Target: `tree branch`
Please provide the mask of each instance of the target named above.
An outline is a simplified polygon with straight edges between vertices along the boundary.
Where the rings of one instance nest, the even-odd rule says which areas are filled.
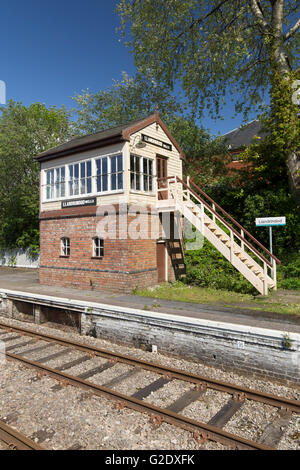
[[[202,18],[198,18],[193,21],[192,22],[189,26],[189,29],[192,30],[196,24],[198,25],[200,24],[208,18],[219,10],[224,4],[228,2],[228,0],[222,0],[222,1],[203,17]],[[182,31],[180,34],[175,37],[175,40],[179,39],[185,32],[186,31]]]
[[[267,22],[264,17],[257,0],[250,0],[250,5],[251,9],[259,24],[264,33],[270,32],[269,31],[269,26]]]
[[[289,39],[297,30],[300,26],[300,18],[299,18],[293,27],[284,35],[283,40],[285,41]]]

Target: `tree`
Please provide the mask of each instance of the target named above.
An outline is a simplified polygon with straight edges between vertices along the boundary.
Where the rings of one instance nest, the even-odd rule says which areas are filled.
[[[76,111],[79,116],[75,125],[75,130],[78,134],[95,132],[134,120],[141,118],[155,112],[156,106],[159,106],[159,111],[165,121],[168,122],[176,115],[183,113],[184,105],[177,99],[173,96],[168,88],[160,86],[153,80],[148,80],[138,73],[135,77],[129,77],[126,72],[123,72],[122,81],[113,80],[113,84],[110,88],[93,93],[87,90],[80,94],[75,95],[74,99],[77,105]]]
[[[190,99],[201,110],[207,106],[212,106],[212,112],[219,111],[226,91],[237,97],[237,110],[248,109],[261,102],[264,91],[268,90],[274,64],[278,66],[283,75],[296,68],[297,50],[299,51],[299,38],[296,33],[300,25],[300,19],[293,26],[287,29],[297,10],[297,2],[293,0],[212,0],[208,2],[204,0],[156,0],[154,5],[153,0],[120,0],[117,9],[121,16],[123,34],[126,34],[126,25],[130,25],[130,39],[127,43],[134,54],[136,64],[142,73],[153,76],[161,83],[172,85],[179,80]]]
[[[185,104],[172,94],[168,87],[157,85],[155,81],[151,81],[139,74],[134,77],[129,77],[124,71],[122,81],[114,81],[112,87],[92,93],[87,90],[81,94],[77,94],[74,98],[77,104],[78,119],[75,125],[75,129],[78,134],[95,132],[146,116],[153,112],[158,104],[160,115],[183,150],[186,156],[186,173],[195,177],[196,181],[202,184],[206,183],[224,173],[224,159],[214,156],[224,154],[225,147],[221,140],[212,138],[207,131],[197,125],[194,118],[186,112]]]
[[[34,160],[34,156],[49,148],[65,142],[70,135],[69,114],[65,108],[47,107],[43,104],[37,103],[28,107],[10,100],[7,105],[0,108],[1,113],[0,120],[0,178],[1,182],[0,191],[0,247],[4,248],[27,247],[37,250],[39,246],[39,165]]]
[[[299,76],[300,70],[297,60],[299,53],[299,35],[300,19],[295,18],[299,10],[299,3],[292,0],[203,0],[120,0],[116,10],[121,16],[121,30],[125,38],[129,26],[130,37],[127,43],[133,52],[139,72],[144,74],[172,87],[179,82],[190,102],[200,115],[204,108],[208,108],[214,116],[219,116],[227,93],[233,95],[237,112],[244,111],[245,117],[250,110],[265,110],[264,98],[272,91],[272,107],[270,116],[276,129],[277,139],[284,151],[285,163],[290,162],[289,156],[297,151],[297,139],[288,138],[295,130],[294,126],[297,121],[297,106],[292,105],[293,85]],[[284,119],[278,123],[278,111]],[[282,87],[286,90],[283,97],[281,93]],[[290,172],[295,171],[290,166]]]

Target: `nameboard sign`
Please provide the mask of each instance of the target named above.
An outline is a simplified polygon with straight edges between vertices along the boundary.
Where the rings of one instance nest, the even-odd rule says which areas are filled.
[[[94,198],[88,198],[72,200],[62,201],[61,206],[62,210],[64,208],[69,208],[87,206],[91,206],[96,205],[96,197],[92,197]]]
[[[159,147],[167,150],[172,151],[172,145],[154,138],[146,135],[144,134],[142,134],[142,141]]]
[[[286,217],[269,217],[265,218],[256,218],[256,226],[279,226],[286,225]]]

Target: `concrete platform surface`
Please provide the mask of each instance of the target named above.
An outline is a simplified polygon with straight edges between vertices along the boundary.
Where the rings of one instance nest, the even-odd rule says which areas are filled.
[[[289,332],[300,333],[300,318],[292,315],[285,315],[267,311],[260,311],[234,307],[230,308],[217,304],[214,305],[182,302],[136,296],[127,294],[117,294],[105,291],[84,290],[62,287],[42,285],[39,284],[37,269],[0,267],[0,289],[5,289],[63,298],[93,302],[124,307],[148,310],[168,314],[208,320],[226,322],[241,325],[246,325]]]

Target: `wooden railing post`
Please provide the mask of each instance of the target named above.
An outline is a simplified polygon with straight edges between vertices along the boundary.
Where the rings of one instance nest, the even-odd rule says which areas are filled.
[[[231,238],[230,247],[230,260],[231,264],[233,261],[234,250],[233,252],[234,245],[234,235],[232,230],[230,230],[230,240]]]
[[[244,251],[244,243],[242,239],[241,242],[241,250]],[[241,237],[244,238],[244,232],[245,231],[241,230]]]
[[[272,276],[274,283],[274,285],[273,290],[277,290],[277,267],[276,262],[273,258],[272,262],[273,266],[272,272],[273,270],[273,276]]]
[[[205,214],[204,209],[204,205],[205,204],[201,203],[201,230],[203,237],[204,235],[204,216]]]
[[[187,188],[188,186],[187,193],[187,200],[190,201],[190,176],[187,176]]]
[[[216,223],[216,218],[214,212],[213,215],[213,222]],[[212,207],[215,212],[216,207],[215,209],[215,205],[213,202]]]
[[[268,295],[268,290],[267,273],[267,265],[265,261],[264,263],[264,271],[263,288],[263,295],[266,296]]]

